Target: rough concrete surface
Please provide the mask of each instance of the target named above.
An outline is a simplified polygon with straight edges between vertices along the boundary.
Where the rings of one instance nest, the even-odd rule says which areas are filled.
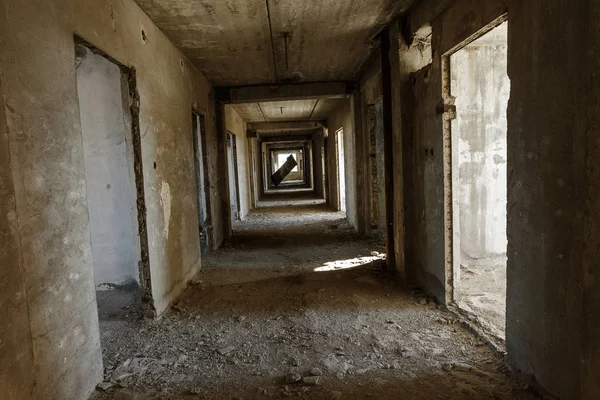
[[[597,235],[589,231],[589,225],[597,225],[596,190],[598,180],[597,155],[598,85],[596,68],[598,64],[598,35],[597,27],[598,5],[593,1],[570,2],[557,0],[549,14],[535,1],[511,2],[509,6],[509,73],[512,88],[508,116],[508,163],[509,175],[507,333],[507,347],[513,363],[526,372],[534,375],[548,390],[562,398],[594,399],[600,395],[600,355],[597,338],[599,331],[597,285],[599,279]],[[516,38],[529,30],[532,25],[539,29],[522,40]],[[555,24],[570,20],[566,31]]]
[[[101,55],[93,54],[89,49],[80,47],[80,51],[84,52],[78,60],[77,73],[77,90],[81,120],[88,212],[90,220],[92,255],[96,286],[126,285],[139,283],[140,279],[139,263],[141,259],[139,238],[137,207],[135,207],[135,183],[131,123],[131,116],[128,111],[129,102],[123,105],[123,99],[129,100],[129,89],[122,82],[123,76],[119,67]]]
[[[507,191],[507,125],[506,116],[511,84],[507,74],[507,42],[508,22],[505,23],[473,42],[450,57],[451,81],[451,93],[455,99],[456,117],[452,122],[453,148],[452,162],[454,185],[453,192],[454,218],[458,218],[459,226],[452,227],[460,237],[458,257],[460,263],[467,265],[473,260],[480,263],[487,259],[491,262],[505,260],[507,241],[506,233]]]
[[[411,0],[393,2],[388,0],[350,0],[342,2],[335,0],[310,0],[299,3],[292,0],[268,1],[258,0],[198,1],[186,0],[136,0],[155,22],[214,83],[220,86],[232,86],[289,81],[321,81],[354,79],[371,52],[371,39],[389,20],[393,14],[401,12],[412,4]]]
[[[3,90],[2,107],[6,110],[11,166],[15,192],[14,226],[21,241],[22,283],[25,291],[32,339],[27,346],[27,331],[16,323],[8,330],[21,338],[10,347],[10,353],[24,354],[14,366],[15,370],[26,367],[32,374],[13,378],[15,387],[26,388],[26,393],[19,392],[16,398],[77,399],[86,397],[101,378],[102,371],[87,209],[81,131],[76,85],[74,33],[123,64],[137,69],[137,86],[140,96],[140,119],[151,267],[154,303],[160,313],[176,296],[200,265],[196,202],[193,185],[188,185],[188,176],[193,176],[193,155],[191,149],[191,107],[194,102],[206,113],[209,132],[213,132],[213,108],[210,85],[131,0],[115,0],[110,3],[94,0],[79,1],[55,0],[41,2],[30,0],[7,0],[2,3],[0,18],[0,78]],[[33,358],[33,369],[28,363]]]
[[[383,257],[371,252],[383,249],[382,244],[358,238],[340,213],[329,211],[315,196],[303,195],[299,204],[320,203],[312,205],[294,205],[289,196],[266,202],[244,222],[237,224],[232,246],[204,257],[206,267],[170,313],[157,321],[140,320],[127,309],[101,321],[104,354],[106,362],[104,389],[97,390],[91,399],[118,398],[126,390],[155,399],[205,398],[209,399],[298,397],[320,399],[342,398],[479,399],[534,399],[533,394],[519,388],[498,359],[483,343],[461,328],[452,314],[440,310],[424,295],[405,291],[382,273]]]
[[[25,284],[25,279],[21,255],[21,247],[18,233],[15,198],[11,161],[4,106],[0,106],[0,242],[2,246],[0,250],[0,308],[2,312],[2,328],[0,328],[0,392],[0,398],[14,400],[27,397],[33,384],[33,350]],[[0,99],[3,95],[2,86],[0,81]],[[0,9],[0,20],[4,10]]]

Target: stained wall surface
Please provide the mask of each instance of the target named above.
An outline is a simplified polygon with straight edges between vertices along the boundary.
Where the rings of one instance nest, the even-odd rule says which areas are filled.
[[[458,256],[462,265],[479,265],[484,264],[505,265],[507,239],[506,235],[507,191],[507,108],[510,91],[510,81],[507,74],[507,21],[500,26],[454,54],[450,59],[451,81],[451,94],[455,98],[456,118],[452,122],[452,173],[455,185],[452,192],[454,217],[457,222],[455,228],[455,241],[460,237]]]
[[[85,399],[102,376],[102,369],[86,196],[82,137],[76,83],[74,35],[79,36],[124,65],[135,68],[139,95],[141,143],[145,200],[147,211],[151,290],[157,312],[162,312],[181,291],[200,266],[200,250],[194,185],[189,184],[194,168],[191,140],[192,123],[190,113],[193,102],[206,115],[208,132],[214,132],[214,107],[209,83],[158,30],[133,1],[67,0],[4,0],[0,13],[0,81],[3,91],[2,107],[6,112],[14,197],[11,201],[11,189],[4,190],[1,201],[15,208],[11,215],[12,234],[20,237],[20,260],[10,256],[10,286],[14,291],[12,324],[5,334],[13,338],[8,357],[16,371],[28,370],[28,374],[10,376],[14,398]],[[23,313],[24,297],[29,311],[30,341]],[[220,194],[213,189],[211,195],[216,197]]]
[[[135,207],[135,183],[131,125],[131,117],[128,110],[129,102],[129,91],[124,77],[119,67],[100,55],[95,54],[80,45],[76,48],[80,51],[77,70],[77,90],[80,110],[88,212],[90,221],[93,266],[96,286],[103,288],[128,285],[139,283],[139,263],[141,259],[138,235],[137,207]]]

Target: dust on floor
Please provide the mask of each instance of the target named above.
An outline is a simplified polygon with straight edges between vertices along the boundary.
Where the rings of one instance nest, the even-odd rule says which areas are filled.
[[[503,340],[505,339],[506,314],[506,298],[507,278],[506,263],[497,265],[473,265],[467,266],[461,265],[460,281],[458,287],[458,305],[475,319],[486,331]]]
[[[442,310],[427,298],[402,288],[382,270],[381,256],[374,252],[381,250],[382,244],[357,237],[341,213],[329,212],[324,205],[281,206],[276,208],[259,209],[244,222],[234,226],[236,236],[229,246],[203,257],[203,270],[170,312],[158,320],[139,319],[127,311],[124,317],[100,320],[105,371],[105,381],[91,399],[260,399],[294,397],[313,399],[535,399],[534,395],[517,385],[503,364],[485,344],[463,329],[453,315]]]

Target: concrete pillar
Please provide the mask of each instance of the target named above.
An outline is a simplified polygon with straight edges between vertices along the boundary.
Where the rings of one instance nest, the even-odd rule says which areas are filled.
[[[370,231],[369,214],[370,210],[369,203],[369,177],[367,165],[368,165],[368,138],[366,137],[368,133],[364,127],[363,118],[364,103],[360,91],[356,90],[353,94],[352,99],[352,114],[354,126],[356,167],[356,196],[357,218],[357,230],[359,234],[366,234]]]
[[[381,35],[382,67],[383,106],[384,122],[384,143],[385,151],[384,155],[385,171],[387,255],[388,266],[390,270],[398,272],[401,279],[405,280],[404,251],[404,225],[403,192],[402,139],[402,115],[401,102],[399,40],[400,32],[398,23],[394,21]]]
[[[224,240],[230,239],[232,235],[232,229],[230,203],[229,192],[228,161],[227,154],[227,134],[225,126],[225,105],[221,102],[216,102],[216,109],[217,135],[217,161],[218,171],[217,175],[218,179],[217,184],[219,188],[220,199],[222,206],[222,222],[214,221],[214,225],[221,223],[223,227],[223,236]]]

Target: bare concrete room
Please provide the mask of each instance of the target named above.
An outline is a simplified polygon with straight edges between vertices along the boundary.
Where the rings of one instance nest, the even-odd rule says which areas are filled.
[[[0,0],[0,400],[305,399],[600,400],[600,167],[600,8],[596,1],[472,0],[82,0]]]

